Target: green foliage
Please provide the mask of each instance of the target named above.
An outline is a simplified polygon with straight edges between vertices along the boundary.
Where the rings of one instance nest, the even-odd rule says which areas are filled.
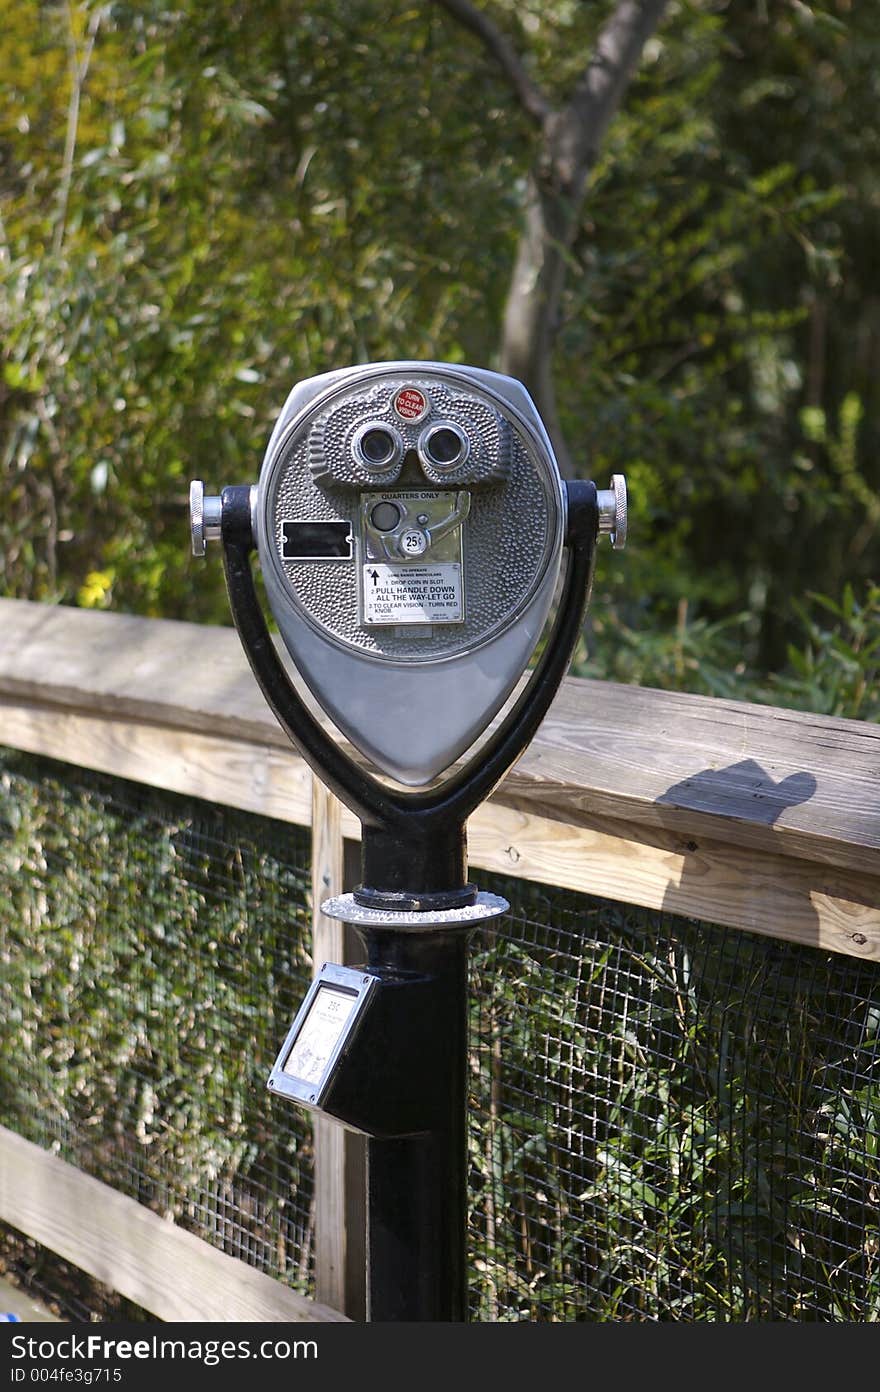
[[[214,485],[255,477],[274,417],[295,380],[348,362],[401,355],[463,357],[454,319],[479,298],[474,262],[510,235],[497,215],[504,202],[504,159],[471,202],[484,208],[497,195],[492,232],[450,262],[451,196],[444,216],[429,223],[424,212],[435,175],[448,189],[460,127],[450,136],[445,116],[466,89],[467,73],[450,67],[450,44],[425,63],[433,25],[401,11],[382,31],[379,57],[364,40],[376,38],[368,4],[330,12],[267,2],[251,6],[104,7],[74,121],[65,104],[77,86],[66,67],[65,11],[21,8],[6,36],[0,60],[16,78],[6,126],[0,312],[6,405],[0,457],[8,507],[0,538],[7,594],[214,620],[227,618],[219,573],[201,568],[196,586],[187,547],[186,482],[201,475]],[[397,149],[400,128],[436,83],[424,143],[433,163]],[[65,197],[64,128],[76,136]],[[99,13],[82,4],[71,11],[81,29]],[[45,99],[41,148],[30,138]]]
[[[712,623],[702,617],[689,622],[687,603],[681,603],[675,628],[653,625],[649,606],[634,627],[594,611],[587,639],[576,652],[574,670],[582,675],[671,690],[683,690],[730,699],[742,699],[853,719],[880,721],[880,588],[869,583],[860,598],[851,584],[846,584],[840,602],[812,593],[792,606],[797,625],[784,665],[766,677],[749,665],[756,620],[753,614],[745,613]]]
[[[594,608],[605,611],[607,648],[597,654],[599,672],[614,668],[615,619],[627,649],[627,634],[638,630],[649,648],[663,632],[673,648],[681,602],[688,604],[692,640],[705,622],[707,680],[698,647],[692,690],[714,689],[716,624],[747,612],[738,662],[740,696],[753,696],[763,674],[781,667],[796,630],[794,603],[810,588],[838,598],[847,579],[860,587],[875,578],[876,440],[879,405],[875,367],[867,375],[853,335],[874,344],[874,311],[858,309],[856,287],[870,274],[861,241],[873,201],[874,176],[855,131],[866,97],[862,21],[823,23],[822,5],[769,16],[731,5],[706,12],[680,11],[653,41],[630,98],[609,133],[569,281],[567,318],[560,335],[565,362],[589,363],[589,373],[561,377],[569,435],[584,442],[591,475],[601,481],[613,470],[625,470],[632,489],[631,543],[619,564],[603,561]],[[806,444],[803,421],[818,413],[827,424],[824,440]],[[836,109],[814,78],[817,64],[839,97]],[[831,149],[845,137],[850,157],[843,165]]]
[[[878,721],[880,717],[880,587],[870,585],[860,601],[851,586],[846,585],[840,604],[820,595],[809,595],[813,607],[797,606],[806,639],[803,646],[791,645],[786,670],[771,681],[765,696],[778,704],[797,707],[817,713]]]
[[[574,670],[581,675],[668,690],[684,690],[731,699],[741,696],[746,678],[745,654],[749,648],[750,615],[744,614],[713,622],[703,617],[689,622],[688,604],[681,602],[674,629],[652,623],[652,609],[646,604],[633,626],[614,616],[595,613],[590,623],[589,636],[575,654]]]
[[[200,475],[212,486],[254,478],[275,414],[296,379],[355,361],[412,355],[493,364],[535,137],[488,53],[439,7],[373,6],[256,1],[252,4],[36,4],[12,8],[0,39],[0,64],[9,96],[0,120],[0,459],[5,504],[0,532],[5,594],[222,622],[228,617],[218,566],[194,568],[187,550],[186,480]],[[795,605],[811,589],[839,601],[847,581],[858,592],[877,579],[874,546],[880,489],[880,337],[873,285],[878,157],[873,88],[880,36],[868,10],[836,0],[758,8],[724,3],[671,6],[604,141],[569,264],[555,366],[561,412],[576,462],[594,478],[622,469],[630,479],[633,515],[629,550],[600,564],[593,670],[714,690],[734,676],[740,696],[760,688],[798,638]],[[569,94],[608,7],[485,3],[554,101]],[[743,613],[742,650],[732,664],[717,659]]]

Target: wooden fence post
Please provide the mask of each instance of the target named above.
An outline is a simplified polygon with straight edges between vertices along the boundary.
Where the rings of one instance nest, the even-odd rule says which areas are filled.
[[[364,1318],[365,1305],[363,1160],[364,1140],[321,1114],[314,1115],[316,1300],[356,1320]],[[348,937],[345,924],[321,914],[320,905],[325,898],[342,893],[346,887],[345,845],[342,832],[342,806],[316,777],[312,782],[312,899],[313,973],[317,973],[325,961],[346,965]]]

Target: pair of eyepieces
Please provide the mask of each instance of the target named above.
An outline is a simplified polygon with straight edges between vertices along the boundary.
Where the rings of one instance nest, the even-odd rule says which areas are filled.
[[[390,474],[400,463],[405,449],[403,438],[395,427],[385,422],[368,422],[359,427],[352,440],[352,449],[356,462],[370,473],[380,475]],[[419,458],[423,466],[441,473],[453,471],[465,463],[469,453],[469,442],[464,432],[456,423],[448,421],[434,421],[421,431],[416,446]]]

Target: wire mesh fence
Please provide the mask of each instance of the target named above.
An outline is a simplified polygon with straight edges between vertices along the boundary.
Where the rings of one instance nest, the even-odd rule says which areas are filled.
[[[309,842],[305,832],[60,765],[8,754],[0,784],[0,1122],[250,1264],[309,1294],[313,1284],[312,1132],[307,1113],[272,1106],[264,1088],[269,1069],[309,980]]]
[[[481,1320],[874,1320],[880,1310],[880,965],[515,881],[480,875],[482,885],[511,899],[511,915],[474,938],[471,955],[470,1280],[472,1317]],[[313,1153],[309,1116],[266,1094],[264,1079],[309,981],[309,845],[304,831],[10,752],[0,757],[0,1121],[295,1288],[313,1294]]]
[[[472,997],[476,1018],[472,1155],[477,1318],[498,1319],[873,1321],[880,1310],[880,965],[512,881],[491,885],[512,900],[511,919],[475,954]]]

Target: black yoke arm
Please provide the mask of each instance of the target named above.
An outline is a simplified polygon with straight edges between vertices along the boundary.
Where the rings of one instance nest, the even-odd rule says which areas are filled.
[[[547,711],[566,672],[582,626],[592,581],[598,525],[597,495],[594,483],[568,483],[567,567],[557,614],[540,660],[526,686],[491,738],[466,764],[438,786],[424,791],[406,792],[388,787],[346,755],[310,712],[285,671],[266,625],[251,569],[252,537],[249,487],[227,487],[222,492],[221,529],[226,580],[233,619],[251,667],[267,701],[286,734],[315,773],[365,825],[390,835],[404,828],[406,838],[427,839],[451,822],[463,824],[476,807],[485,799],[530,742]]]

